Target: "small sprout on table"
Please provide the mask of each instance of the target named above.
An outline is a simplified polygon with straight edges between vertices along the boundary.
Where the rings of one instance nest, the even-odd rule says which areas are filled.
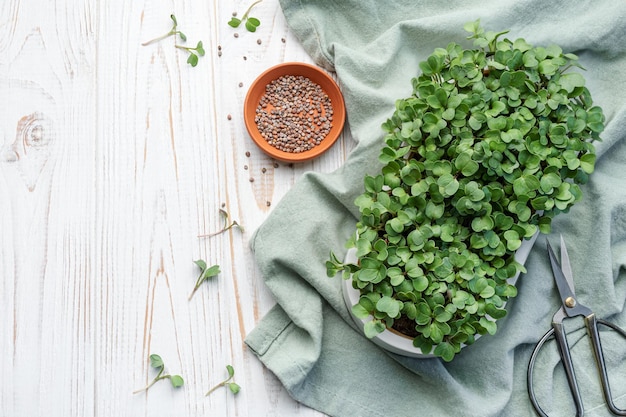
[[[258,0],[251,4],[244,14],[241,19],[234,16],[231,19],[228,23],[229,26],[236,28],[240,26],[242,22],[245,22],[246,29],[250,32],[255,32],[257,28],[261,23],[259,19],[249,16],[250,12],[254,6],[262,2],[262,0]]]
[[[215,265],[208,267],[205,261],[200,259],[193,262],[201,269],[201,272],[197,279],[195,286],[188,298],[188,300],[192,300],[191,299],[202,283],[212,277],[216,276],[220,273],[220,269],[219,265]]]
[[[192,67],[195,67],[198,63],[199,56],[205,56],[205,51],[203,48],[202,41],[198,42],[195,48],[182,46],[177,44],[175,39],[175,46],[176,48],[184,50],[190,54],[187,61]],[[173,25],[169,32],[168,32],[163,35],[143,43],[142,42],[142,46],[146,46],[153,43],[160,41],[169,37],[178,35],[183,42],[187,42],[187,36],[177,28],[178,24],[177,20],[174,14],[171,14],[170,17],[173,22]]]
[[[154,379],[146,386],[133,392],[133,395],[143,391],[147,391],[150,387],[160,380],[165,379],[169,379],[171,383],[174,388],[178,388],[184,385],[184,380],[180,375],[176,375],[164,374],[165,366],[163,361],[161,357],[156,354],[150,355],[150,366],[158,370],[158,373]]]
[[[220,383],[211,388],[205,395],[205,397],[209,395],[217,389],[221,387],[226,386],[232,393],[236,395],[242,388],[232,380],[234,376],[234,369],[231,365],[227,365],[226,367],[228,374],[228,378]]]
[[[198,64],[199,56],[205,56],[205,51],[203,47],[202,41],[198,41],[196,48],[182,46],[180,45],[176,45],[176,48],[182,49],[188,52],[189,56],[187,60],[187,63],[194,67]]]
[[[198,238],[206,238],[215,236],[225,232],[229,230],[234,227],[242,232],[245,230],[237,221],[233,221],[229,223],[229,219],[230,215],[226,210],[220,209],[219,211],[224,223],[222,229],[216,232],[211,233],[207,234],[198,235]]]
[[[187,38],[185,34],[177,29],[177,24],[178,26],[177,20],[174,14],[170,15],[170,17],[173,22],[173,25],[170,31],[163,35],[158,37],[142,43],[142,46],[146,46],[150,44],[158,42],[171,36],[179,35],[179,36],[183,42],[187,40]]]

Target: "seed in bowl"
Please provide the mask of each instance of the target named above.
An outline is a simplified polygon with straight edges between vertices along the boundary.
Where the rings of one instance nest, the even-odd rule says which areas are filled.
[[[305,152],[320,144],[332,129],[333,113],[332,104],[330,98],[318,84],[303,76],[284,75],[272,81],[266,86],[265,91],[256,109],[255,122],[262,137],[272,146],[284,152],[295,153]]]

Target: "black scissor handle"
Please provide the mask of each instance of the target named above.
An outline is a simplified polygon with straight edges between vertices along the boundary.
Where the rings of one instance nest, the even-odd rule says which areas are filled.
[[[583,416],[584,411],[581,396],[575,376],[571,355],[562,323],[557,322],[552,324],[553,327],[542,337],[533,350],[528,367],[527,382],[529,396],[532,406],[540,417],[550,417],[539,405],[534,391],[533,382],[534,366],[539,352],[545,343],[552,337],[556,339],[563,365],[565,369],[568,382],[575,404],[577,417]],[[591,343],[600,378],[606,404],[610,411],[615,415],[622,416],[626,416],[626,410],[620,409],[614,404],[610,389],[607,371],[598,328],[598,323],[606,326],[619,333],[622,337],[626,338],[626,332],[615,324],[598,318],[593,314],[585,316],[585,323]]]
[[[569,387],[576,407],[576,417],[583,417],[584,410],[581,396],[577,381],[575,376],[573,363],[563,324],[560,322],[553,322],[552,327],[541,339],[537,344],[534,349],[531,356],[528,368],[527,378],[527,382],[529,397],[534,408],[538,415],[542,417],[549,417],[539,405],[534,392],[533,381],[533,373],[535,362],[539,352],[548,339],[553,336],[555,337],[567,378]]]
[[[597,319],[594,313],[585,317],[585,321],[589,336],[591,340],[592,348],[598,369],[604,396],[606,404],[612,413],[619,416],[626,416],[626,410],[620,409],[614,404],[610,389],[607,371],[598,328],[598,323],[609,327],[617,332],[625,338],[626,338],[626,332],[622,329],[614,324],[601,319]]]

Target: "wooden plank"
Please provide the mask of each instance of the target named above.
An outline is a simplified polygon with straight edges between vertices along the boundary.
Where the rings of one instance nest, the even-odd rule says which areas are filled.
[[[314,416],[322,415],[293,401],[278,381],[245,347],[242,340],[274,303],[254,263],[249,247],[250,236],[304,171],[330,172],[341,165],[354,143],[346,136],[327,154],[315,161],[293,166],[271,160],[257,149],[246,133],[242,117],[243,101],[249,85],[264,69],[284,61],[312,62],[288,29],[277,0],[265,0],[253,10],[262,23],[256,34],[226,25],[234,10],[243,14],[248,2],[102,2],[88,0],[72,5],[5,0],[0,9],[0,212],[0,416],[42,415],[61,416],[127,415]],[[186,64],[187,53],[174,47],[173,37],[145,47],[140,44],[171,29],[170,13],[175,13],[190,45],[202,39],[206,53],[195,69]],[[162,380],[146,393],[132,394],[157,374],[149,368],[148,355],[160,353],[169,372],[182,374],[186,385],[176,390]],[[206,283],[188,300],[199,271],[193,261],[201,258],[222,268],[220,275]],[[208,388],[226,377],[226,364],[233,364],[242,392],[235,397],[224,388],[205,398]],[[200,234],[219,231],[223,226],[220,208],[245,228],[199,239]]]

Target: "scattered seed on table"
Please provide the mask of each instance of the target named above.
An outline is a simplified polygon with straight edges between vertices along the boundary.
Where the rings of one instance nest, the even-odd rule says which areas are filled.
[[[279,168],[279,164],[275,162],[273,164],[274,169],[275,168]]]
[[[250,177],[249,182],[251,182],[251,183],[255,181],[253,177]]]
[[[247,57],[245,56],[243,56],[243,60],[247,60]]]
[[[222,51],[218,51],[218,57],[221,57],[222,55]]]
[[[266,173],[267,170],[264,166],[261,170],[262,173]]]
[[[252,154],[248,151],[245,152],[246,157],[250,157],[251,155]]]
[[[239,37],[239,34],[238,33],[234,33],[234,37],[237,38]]]
[[[244,165],[244,170],[248,170],[248,165]]]
[[[228,120],[232,120],[232,118],[231,114],[228,114],[227,117]]]
[[[331,100],[319,85],[304,76],[285,75],[274,80],[266,86],[265,91],[256,109],[255,122],[262,137],[272,146],[282,151],[290,153],[298,153],[307,151],[320,144],[330,131],[332,127],[333,113]]]
[[[269,207],[271,206],[271,201],[266,201],[266,206]]]
[[[239,87],[243,87],[243,83],[241,81],[238,85]]]
[[[260,45],[262,44],[262,40],[261,39],[257,39],[257,44]]]
[[[233,17],[236,17],[237,16],[237,12],[235,11],[233,11],[232,14]]]
[[[281,42],[284,43],[286,42],[286,40],[283,36],[283,38],[281,38]]]

